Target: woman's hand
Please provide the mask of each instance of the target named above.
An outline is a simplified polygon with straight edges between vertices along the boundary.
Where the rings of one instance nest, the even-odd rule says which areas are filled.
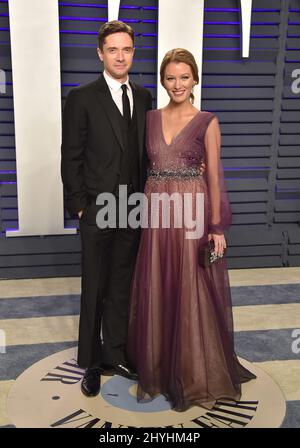
[[[227,247],[226,242],[224,235],[225,234],[218,235],[220,234],[215,234],[212,233],[208,234],[208,239],[210,242],[211,238],[214,242],[214,252],[219,256],[221,256],[223,253],[225,248]]]

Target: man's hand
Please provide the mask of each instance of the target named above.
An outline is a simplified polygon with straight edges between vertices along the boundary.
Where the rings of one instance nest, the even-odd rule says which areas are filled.
[[[78,213],[79,220],[81,218],[83,211],[84,210],[80,210]]]
[[[200,175],[203,175],[204,171],[205,171],[206,165],[203,158],[202,160],[201,158],[200,171]]]

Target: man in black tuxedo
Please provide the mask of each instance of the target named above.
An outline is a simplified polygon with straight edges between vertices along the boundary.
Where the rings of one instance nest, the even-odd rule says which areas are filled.
[[[96,203],[97,194],[106,192],[113,193],[117,203],[128,199],[118,197],[119,185],[125,185],[129,194],[143,191],[146,174],[145,125],[146,110],[151,109],[152,99],[149,91],[129,81],[128,73],[132,64],[134,51],[134,34],[132,28],[118,20],[105,23],[99,30],[97,54],[104,65],[104,72],[95,81],[71,90],[67,97],[63,113],[61,174],[64,186],[66,206],[71,216],[78,217],[82,247],[81,311],[80,316],[78,352],[78,365],[86,369],[81,386],[82,392],[88,396],[96,396],[100,390],[100,375],[110,369],[111,373],[116,373],[131,379],[137,379],[137,375],[127,363],[125,349],[126,345],[130,284],[139,241],[140,230],[129,227],[125,228],[118,227],[118,218],[116,228],[98,228],[96,221],[96,215],[100,208]]]

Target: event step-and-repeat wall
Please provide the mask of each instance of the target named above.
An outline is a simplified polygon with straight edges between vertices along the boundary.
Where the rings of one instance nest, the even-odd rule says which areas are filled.
[[[239,0],[204,0],[203,36],[195,34],[195,39],[199,39],[199,53],[202,45],[202,76],[201,109],[214,112],[220,120],[222,135],[222,157],[233,214],[233,223],[228,235],[228,264],[230,268],[300,266],[300,0],[253,0],[252,5],[249,57],[242,58],[241,4]],[[70,219],[65,210],[63,226],[71,232],[59,235],[12,236],[19,228],[20,210],[16,153],[16,143],[9,1],[0,0],[0,272],[0,278],[23,278],[80,275],[80,239],[76,230],[79,221]],[[58,0],[61,87],[62,107],[67,94],[71,88],[95,80],[101,69],[96,53],[98,27],[108,20],[108,2],[100,0]],[[120,0],[119,18],[132,26],[136,34],[136,50],[130,79],[150,89],[153,97],[153,108],[157,105],[157,69],[159,0]],[[28,133],[35,133],[34,124]],[[29,99],[27,107],[29,112],[31,105]],[[47,34],[47,26],[42,31]],[[203,3],[199,0],[199,9]],[[27,88],[34,90],[34,85]]]

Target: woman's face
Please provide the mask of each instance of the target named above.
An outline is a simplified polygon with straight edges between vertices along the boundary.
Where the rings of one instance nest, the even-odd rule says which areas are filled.
[[[191,68],[188,64],[181,62],[171,62],[166,66],[164,74],[163,84],[171,100],[177,103],[181,103],[186,101],[190,101],[190,95],[195,83],[192,72]]]

